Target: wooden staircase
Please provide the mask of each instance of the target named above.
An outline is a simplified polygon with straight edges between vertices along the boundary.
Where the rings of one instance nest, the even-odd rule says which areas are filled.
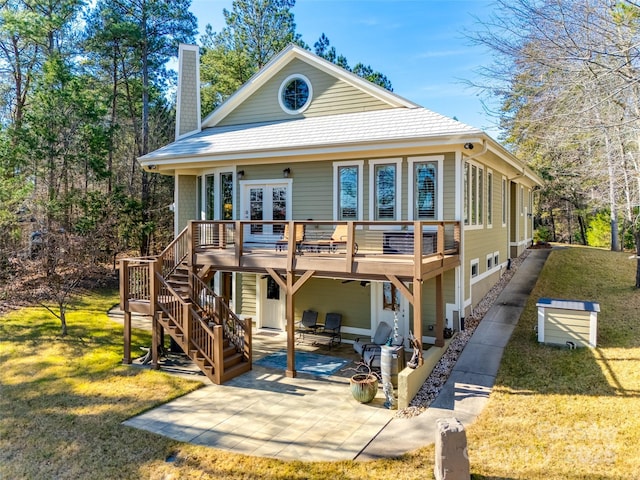
[[[240,319],[229,307],[225,299],[214,293],[204,281],[215,273],[208,268],[189,264],[193,250],[185,229],[157,258],[135,260],[135,274],[126,271],[128,263],[124,262],[122,277],[128,279],[126,287],[121,293],[121,306],[133,304],[137,299],[132,296],[132,292],[143,292],[148,301],[149,311],[153,319],[153,330],[152,361],[154,366],[158,367],[158,355],[162,330],[168,334],[213,383],[221,384],[251,369],[251,319]],[[146,265],[147,271],[140,269]]]

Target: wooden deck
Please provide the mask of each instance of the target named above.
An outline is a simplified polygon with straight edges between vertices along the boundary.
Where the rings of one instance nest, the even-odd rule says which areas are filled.
[[[195,263],[199,265],[208,265],[219,271],[266,273],[270,269],[279,273],[292,272],[299,274],[310,271],[316,277],[387,281],[390,274],[402,281],[410,282],[417,278],[427,280],[459,265],[459,224],[455,222],[353,222],[349,223],[349,236],[339,248],[317,247],[323,244],[317,239],[329,235],[336,224],[331,222],[293,222],[289,229],[299,228],[301,224],[307,232],[304,241],[297,243],[293,239],[286,245],[274,234],[263,234],[261,241],[246,241],[247,231],[257,222],[193,222]],[[282,231],[281,223],[267,222],[272,231]],[[422,238],[415,239],[413,231],[423,231]],[[260,222],[262,229],[265,222]]]

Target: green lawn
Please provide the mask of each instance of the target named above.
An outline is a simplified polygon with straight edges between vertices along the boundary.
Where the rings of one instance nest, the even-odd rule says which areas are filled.
[[[194,389],[200,385],[158,372],[122,366],[122,327],[107,318],[105,311],[117,301],[116,292],[101,292],[82,299],[68,315],[69,336],[60,338],[58,321],[42,308],[21,309],[0,319],[0,478],[122,479],[126,478],[271,479],[338,479],[381,478],[405,479],[432,478],[434,447],[428,446],[401,458],[366,463],[352,462],[323,463],[285,462],[231,454],[217,450],[185,444],[120,425],[123,420]],[[640,292],[633,290],[634,266],[627,255],[592,249],[572,248],[553,251],[508,348],[488,407],[468,432],[470,461],[474,478],[545,479],[595,479],[634,478],[640,471],[640,356]],[[535,301],[544,296],[600,301],[598,349],[571,350],[539,346],[533,328],[537,321]],[[133,348],[151,343],[148,333],[134,331]]]

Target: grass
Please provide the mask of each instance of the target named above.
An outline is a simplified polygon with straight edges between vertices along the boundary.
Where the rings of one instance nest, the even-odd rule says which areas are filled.
[[[468,432],[470,459],[478,478],[599,479],[640,478],[640,458],[636,450],[640,442],[640,292],[634,289],[635,265],[626,254],[586,248],[569,248],[552,251],[506,350],[488,407]],[[537,323],[536,301],[541,297],[593,300],[600,303],[601,311],[598,317],[598,345],[596,349],[569,349],[539,345],[534,327]]]
[[[0,478],[39,478],[266,479],[405,479],[432,478],[434,446],[427,446],[400,458],[367,462],[288,462],[231,454],[213,449],[182,443],[121,425],[121,421],[199,387],[197,383],[181,380],[163,373],[122,366],[122,327],[108,319],[104,313],[116,302],[116,292],[101,292],[82,299],[69,314],[69,337],[59,337],[60,322],[42,308],[23,308],[0,319]],[[599,479],[636,478],[640,469],[640,459],[636,451],[640,441],[640,293],[632,288],[635,267],[626,255],[592,249],[570,248],[552,252],[507,349],[489,405],[467,432],[473,478],[544,479]],[[537,320],[535,301],[546,296],[600,301],[598,349],[568,350],[538,345],[533,327]],[[150,337],[146,332],[134,331],[133,346],[150,344]]]

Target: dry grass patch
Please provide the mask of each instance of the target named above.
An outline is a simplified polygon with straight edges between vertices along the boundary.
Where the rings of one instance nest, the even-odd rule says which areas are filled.
[[[365,464],[356,462],[288,462],[245,456],[183,443],[122,425],[122,421],[199,387],[200,383],[186,381],[164,373],[122,365],[122,327],[108,318],[105,313],[117,300],[114,291],[82,298],[69,313],[69,336],[59,337],[60,323],[43,308],[24,308],[0,317],[0,478],[113,479],[140,478],[163,479],[346,479],[375,478],[416,479],[433,469],[433,453],[410,455],[398,460],[389,459]],[[134,331],[133,348],[151,344],[148,332]]]
[[[469,430],[470,455],[473,471],[478,478],[559,479],[622,479],[637,478],[640,466],[637,448],[640,443],[640,367],[640,292],[632,288],[635,266],[625,254],[580,247],[552,251],[505,353],[492,397],[487,409]],[[602,307],[598,319],[598,347],[594,349],[568,349],[539,345],[534,327],[537,323],[536,301],[541,297],[551,297],[598,301]]]

